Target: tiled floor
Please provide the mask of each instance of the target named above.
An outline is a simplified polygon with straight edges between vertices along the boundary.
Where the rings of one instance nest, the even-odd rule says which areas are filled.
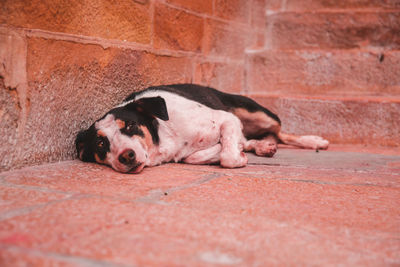
[[[239,169],[223,169],[216,166],[201,166],[170,164],[146,169],[138,175],[116,173],[108,167],[74,161],[38,166],[0,174],[0,266],[235,266],[300,265],[324,265],[371,266],[400,265],[400,151],[354,147],[334,147],[328,151],[319,152],[284,148],[279,150],[274,158],[258,158],[251,155],[249,166]]]

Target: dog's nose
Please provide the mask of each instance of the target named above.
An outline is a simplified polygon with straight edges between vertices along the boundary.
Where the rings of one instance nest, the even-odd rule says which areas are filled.
[[[135,152],[133,150],[129,149],[121,153],[118,158],[119,162],[125,165],[132,165],[134,163],[135,157]]]

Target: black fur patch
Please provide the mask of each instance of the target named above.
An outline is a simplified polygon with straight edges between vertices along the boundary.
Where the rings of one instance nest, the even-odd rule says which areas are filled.
[[[158,128],[159,124],[155,118],[143,112],[140,112],[127,106],[116,108],[110,111],[108,114],[114,114],[115,119],[119,119],[125,122],[125,128],[121,129],[121,133],[125,134],[129,136],[137,135],[143,137],[144,137],[144,133],[139,127],[142,126],[146,127],[149,131],[151,135],[154,144],[158,144],[159,142]],[[132,129],[127,129],[127,125],[131,125]]]
[[[79,132],[76,138],[75,143],[77,151],[78,157],[79,158],[83,161],[88,162],[95,162],[93,146],[93,140],[95,140],[96,134],[96,132],[93,124],[89,129],[85,130]]]
[[[261,111],[265,113],[270,117],[275,120],[280,124],[282,124],[278,116],[269,110],[259,104],[253,100],[247,97],[239,95],[225,93],[212,88],[193,84],[174,84],[170,85],[150,87],[145,90],[157,90],[170,92],[184,97],[188,99],[193,100],[211,108],[219,110],[231,111],[236,108],[243,108],[251,112]],[[136,92],[127,97],[125,101],[133,100],[140,92]]]
[[[96,153],[100,160],[104,160],[106,158],[106,154],[110,151],[110,144],[108,139],[109,138],[97,135],[97,130],[93,124],[90,128],[84,131],[79,132],[75,141],[77,152],[82,161],[89,162],[95,162],[95,155]]]
[[[137,135],[143,137],[144,137],[144,133],[143,132],[138,125],[137,122],[133,121],[125,121],[125,127],[120,130],[122,134],[128,135],[128,136],[132,137],[133,135]]]
[[[100,160],[105,160],[107,154],[110,150],[110,143],[107,137],[99,136],[97,136],[95,140],[94,149],[94,153],[97,154]]]

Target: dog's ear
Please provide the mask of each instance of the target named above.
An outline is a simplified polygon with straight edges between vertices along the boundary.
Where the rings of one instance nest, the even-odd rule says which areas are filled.
[[[154,97],[142,98],[131,103],[126,106],[130,109],[134,109],[140,112],[142,112],[158,118],[165,121],[169,120],[169,118],[167,108],[165,101],[162,97],[156,96],[158,97]]]
[[[89,133],[90,129],[87,130],[84,130],[79,132],[75,140],[75,144],[77,152],[78,158],[83,161],[88,162],[95,162],[93,151],[92,152],[89,145],[90,139],[89,141],[90,135]]]

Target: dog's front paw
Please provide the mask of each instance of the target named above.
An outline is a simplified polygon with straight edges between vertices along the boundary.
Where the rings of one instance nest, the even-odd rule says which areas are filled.
[[[220,163],[222,167],[227,168],[237,168],[246,166],[248,161],[246,154],[244,152],[234,153],[230,153],[225,152],[221,153]]]

